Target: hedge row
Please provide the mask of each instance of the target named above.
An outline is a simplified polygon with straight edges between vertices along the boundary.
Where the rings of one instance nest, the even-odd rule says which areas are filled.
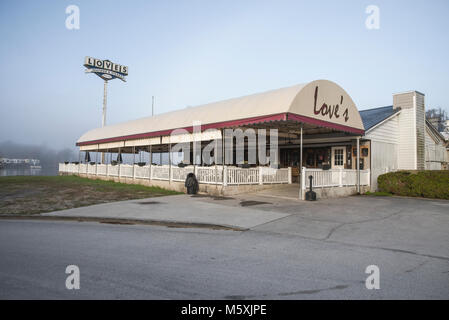
[[[396,195],[418,197],[432,198],[445,199],[449,199],[449,170],[439,171],[429,171],[400,171],[383,174],[378,177],[378,187],[380,192],[388,192]]]

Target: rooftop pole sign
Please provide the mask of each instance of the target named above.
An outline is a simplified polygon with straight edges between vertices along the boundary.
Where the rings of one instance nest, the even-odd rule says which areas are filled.
[[[85,57],[84,67],[88,68],[84,71],[87,73],[94,73],[104,80],[106,81],[118,78],[123,81],[126,82],[125,76],[129,75],[128,74],[128,67],[114,63],[108,60],[103,60],[97,59],[90,57]]]
[[[84,71],[87,73],[93,73],[95,74],[104,80],[104,87],[103,108],[102,127],[106,126],[106,119],[107,97],[107,85],[108,81],[117,78],[125,82],[126,82],[125,76],[128,76],[128,66],[119,65],[108,60],[102,60],[94,58],[87,56],[84,61],[84,65],[87,69]],[[104,153],[102,153],[102,163],[104,163]]]

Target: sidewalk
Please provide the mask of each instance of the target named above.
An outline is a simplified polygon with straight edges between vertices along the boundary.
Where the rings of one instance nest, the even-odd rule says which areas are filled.
[[[176,196],[170,196],[115,202],[71,209],[42,214],[42,216],[65,217],[78,217],[137,220],[159,222],[171,222],[193,224],[206,224],[244,229],[249,229],[290,215],[291,214],[268,211],[264,211],[246,207],[230,206],[205,201],[200,197],[193,197],[186,195],[178,195]]]

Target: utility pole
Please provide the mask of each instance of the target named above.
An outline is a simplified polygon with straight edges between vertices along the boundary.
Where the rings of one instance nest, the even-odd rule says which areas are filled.
[[[154,96],[152,96],[152,116],[154,116]]]

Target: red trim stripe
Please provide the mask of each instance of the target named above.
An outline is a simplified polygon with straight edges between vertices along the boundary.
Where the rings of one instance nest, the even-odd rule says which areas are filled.
[[[272,121],[279,121],[286,120],[286,113],[276,114],[277,115],[262,116],[237,120],[228,121],[216,123],[201,125],[201,131],[209,129],[213,129],[246,125],[251,124],[267,122]],[[179,129],[183,129],[189,132],[193,132],[193,126],[159,131],[157,131],[125,136],[121,136],[109,138],[95,140],[76,143],[77,146],[89,145],[94,144],[112,142],[127,140],[140,139],[158,136],[165,136],[170,135],[172,131]]]
[[[330,128],[351,133],[357,134],[364,135],[365,131],[366,130],[354,128],[352,127],[334,123],[305,116],[303,116],[291,113],[288,113],[287,117],[289,121],[290,120],[294,120],[300,122],[317,125],[318,126]]]
[[[214,129],[240,126],[259,123],[275,121],[283,121],[292,120],[305,123],[312,124],[324,127],[328,127],[337,130],[364,135],[364,130],[354,128],[325,121],[291,113],[282,113],[273,115],[255,117],[237,120],[227,121],[216,123],[201,125],[201,131],[209,129]],[[141,139],[158,136],[165,136],[170,135],[172,131],[177,129],[168,129],[170,130],[166,130],[130,135],[101,139],[76,143],[77,146],[81,146],[95,144],[113,142],[127,140]],[[190,127],[178,128],[179,129],[183,129],[189,132],[193,132],[193,126],[188,126]]]

